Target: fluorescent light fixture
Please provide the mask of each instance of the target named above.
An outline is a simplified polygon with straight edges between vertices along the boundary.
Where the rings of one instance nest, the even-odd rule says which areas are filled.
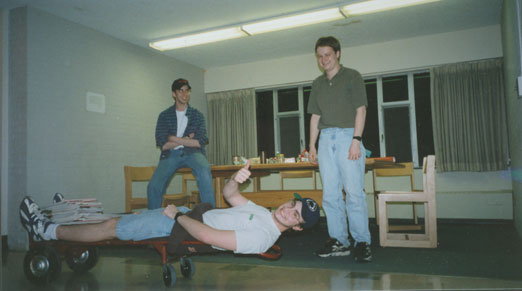
[[[242,29],[249,34],[252,35],[292,28],[302,26],[335,20],[345,18],[340,12],[338,8],[332,8],[306,13],[273,19],[258,22],[250,24],[243,25]]]
[[[237,38],[248,35],[238,27],[231,27],[233,28],[228,28],[205,32],[181,36],[179,37],[163,40],[149,43],[149,46],[160,51],[173,49],[193,46],[202,44],[215,42],[230,39]]]
[[[441,0],[370,0],[344,6],[340,9],[336,7],[283,17],[270,19],[251,23],[236,27],[227,28],[186,35],[178,37],[149,43],[150,47],[161,51],[193,46],[208,43],[237,38],[249,35],[253,35],[314,24],[336,20],[355,15],[372,13],[404,7],[439,1]]]
[[[342,7],[343,13],[348,16],[366,14],[384,11],[409,6],[424,4],[432,2],[439,1],[440,0],[371,0],[353,4]]]

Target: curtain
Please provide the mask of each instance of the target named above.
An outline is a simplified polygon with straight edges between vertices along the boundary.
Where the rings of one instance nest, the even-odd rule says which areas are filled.
[[[505,100],[503,86],[503,59],[493,59],[480,62],[451,64],[437,67],[431,69],[431,85],[433,129],[437,166],[437,170],[441,172],[454,171],[494,171],[507,169],[508,149]]]
[[[255,105],[255,93],[254,89],[239,90],[222,92],[207,94],[209,117],[209,160],[211,164],[219,165],[232,164],[232,156],[237,155],[249,158],[257,156],[256,114]]]

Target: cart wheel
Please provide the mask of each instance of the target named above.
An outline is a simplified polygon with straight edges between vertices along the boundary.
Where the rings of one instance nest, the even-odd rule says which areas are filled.
[[[176,273],[174,267],[170,264],[167,264],[163,265],[163,280],[166,287],[172,287],[175,285],[176,279]]]
[[[59,275],[61,271],[61,259],[54,248],[47,246],[43,247],[39,247],[31,249],[28,251],[24,259],[24,265],[23,263],[24,272],[28,280],[36,284],[47,284],[55,280]]]
[[[183,257],[180,260],[180,267],[182,275],[186,278],[192,278],[195,273],[195,267],[192,259],[191,258]]]
[[[99,256],[99,251],[97,247],[92,247],[85,250],[78,256],[74,256],[70,254],[66,254],[65,260],[70,269],[77,273],[81,273],[86,272],[93,268],[96,264],[98,260]]]

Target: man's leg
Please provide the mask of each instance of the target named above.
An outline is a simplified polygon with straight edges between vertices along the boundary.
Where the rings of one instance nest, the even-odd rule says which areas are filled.
[[[23,225],[28,231],[34,240],[46,240],[57,239],[80,242],[92,242],[118,238],[122,240],[142,240],[157,237],[169,236],[175,221],[167,216],[163,215],[163,209],[145,210],[138,214],[131,214],[123,216],[120,218],[113,218],[101,223],[77,225],[59,225],[52,222],[41,214],[39,207],[31,198],[25,197],[20,206],[20,217]],[[184,213],[188,212],[190,209],[182,206],[177,209]]]
[[[38,205],[29,197],[25,197],[20,206],[20,217],[23,225],[35,241],[44,240],[59,239],[72,241],[85,242],[90,242],[115,238],[116,232],[116,226],[118,219],[111,219],[102,223],[95,224],[77,225],[63,226],[52,222],[42,214]]]
[[[171,151],[168,157],[164,159],[160,159],[157,167],[147,187],[148,209],[156,209],[161,207],[164,193],[172,177],[181,165],[181,158],[182,150],[174,150],[176,151]]]
[[[365,160],[365,150],[361,142],[361,157],[357,160],[343,160],[340,155],[339,159],[341,161],[341,172],[344,188],[346,192],[346,210],[348,215],[349,229],[352,236],[355,241],[355,247],[353,251],[356,261],[371,261],[371,252],[370,248],[371,240],[369,229],[368,212],[366,198],[366,194],[364,190]],[[339,146],[346,145],[346,150],[348,150],[352,140],[352,133],[349,131],[345,141],[341,141]]]
[[[339,129],[330,129],[322,130],[319,143],[319,153],[318,153],[320,172],[323,188],[323,199],[322,203],[327,219],[328,232],[331,240],[327,241],[324,247],[316,252],[317,255],[322,257],[335,256],[345,256],[350,254],[348,236],[346,215],[343,198],[341,183],[339,179],[340,173],[337,165],[336,156],[338,149],[335,142],[338,134]]]
[[[152,238],[169,236],[175,221],[167,216],[163,214],[163,208],[159,208],[152,210],[144,210],[137,214],[129,214],[121,217],[116,227],[116,235],[119,240],[131,240],[138,241]],[[185,213],[189,211],[189,209],[185,207],[179,207],[178,211]]]
[[[56,235],[57,239],[72,241],[83,242],[93,242],[112,239],[116,238],[116,227],[119,218],[113,218],[108,220],[101,223],[92,224],[74,225],[59,225],[56,230]]]
[[[203,203],[209,203],[215,206],[215,196],[213,187],[211,171],[210,166],[205,156],[201,153],[197,152],[186,156],[185,164],[192,169],[193,173],[196,178],[202,204]]]

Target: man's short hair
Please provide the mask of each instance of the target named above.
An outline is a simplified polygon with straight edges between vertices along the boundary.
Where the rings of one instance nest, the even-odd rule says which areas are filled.
[[[174,81],[171,87],[173,93],[175,90],[179,90],[185,85],[187,85],[190,90],[191,88],[191,87],[186,79],[180,78]]]
[[[316,52],[318,47],[323,47],[327,46],[331,47],[334,51],[335,53],[339,52],[340,54],[341,50],[341,47],[339,42],[335,37],[331,36],[325,36],[327,37],[322,37],[317,40],[315,46],[315,51],[313,52]]]

